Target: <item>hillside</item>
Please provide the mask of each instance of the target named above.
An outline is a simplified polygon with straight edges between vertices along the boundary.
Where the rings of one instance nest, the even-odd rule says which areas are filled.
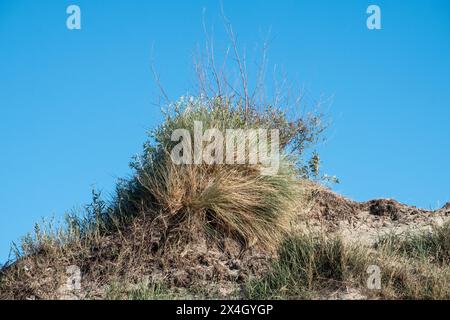
[[[50,246],[31,256],[24,257],[2,271],[0,298],[5,299],[140,299],[211,298],[282,298],[342,299],[416,298],[449,298],[450,273],[448,267],[450,252],[449,204],[437,211],[429,211],[407,206],[392,200],[382,199],[360,203],[344,198],[321,186],[310,184],[306,197],[308,201],[304,210],[298,211],[290,238],[300,237],[305,250],[310,250],[308,241],[313,241],[314,268],[323,268],[313,271],[310,287],[305,288],[302,277],[288,280],[280,278],[276,281],[287,281],[288,287],[294,285],[287,292],[277,291],[277,283],[269,280],[274,289],[263,292],[258,287],[270,277],[283,277],[276,262],[283,258],[258,246],[246,247],[232,238],[226,238],[220,243],[212,242],[203,234],[196,234],[183,246],[168,239],[162,244],[161,226],[154,220],[140,217],[119,233],[98,237],[94,246],[86,247],[80,242],[59,250]],[[397,241],[407,241],[411,235],[427,237],[440,232],[440,242],[421,249],[430,251],[419,254],[430,257],[416,266],[408,264],[391,267],[389,277],[382,282],[382,290],[368,290],[358,278],[366,278],[364,267],[352,265],[352,256],[356,251],[350,252],[346,249],[356,247],[363,255],[377,260],[376,255],[383,250],[374,245],[381,239],[388,237]],[[70,265],[80,266],[81,274],[81,288],[76,288],[67,283],[67,279],[73,279],[66,272]],[[382,264],[397,264],[403,255],[397,247]],[[336,235],[343,241],[332,252],[328,245]],[[307,268],[306,261],[299,260],[298,268]],[[404,257],[416,262],[424,257]],[[347,275],[340,274],[342,267],[349,269]],[[405,268],[417,268],[410,276]],[[321,235],[317,237],[303,238],[306,234]],[[328,275],[328,279],[324,280],[318,273]],[[436,251],[436,246],[442,246],[442,252]],[[323,267],[321,259],[329,260]],[[413,244],[407,253],[415,251]],[[425,287],[412,289],[413,285]],[[434,260],[444,259],[442,263]]]
[[[51,225],[36,225],[34,232],[23,239],[16,251],[16,260],[2,268],[0,275],[0,299],[169,299],[182,298],[299,299],[357,298],[384,299],[450,299],[450,239],[449,204],[436,211],[428,211],[408,206],[386,199],[357,203],[336,194],[322,186],[321,182],[330,180],[320,172],[320,158],[316,151],[306,152],[318,141],[323,129],[319,116],[311,114],[297,118],[288,117],[283,109],[270,106],[262,108],[236,97],[181,97],[165,114],[165,121],[151,132],[141,155],[134,157],[131,166],[134,175],[118,182],[113,197],[107,201],[94,191],[92,201],[81,213],[67,216],[66,224],[57,228]],[[200,128],[209,128],[204,134]]]

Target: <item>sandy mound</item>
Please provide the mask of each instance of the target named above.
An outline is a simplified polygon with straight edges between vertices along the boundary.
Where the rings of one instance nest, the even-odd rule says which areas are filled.
[[[244,282],[251,276],[260,276],[269,269],[272,259],[271,255],[256,246],[247,248],[237,241],[227,237],[220,242],[212,241],[203,233],[190,234],[188,238],[182,237],[177,233],[169,231],[163,234],[164,228],[153,221],[138,218],[126,229],[117,234],[101,237],[93,245],[79,247],[75,244],[69,246],[60,252],[52,252],[43,250],[36,255],[23,258],[3,271],[9,284],[0,294],[0,298],[29,299],[88,299],[104,298],[112,283],[129,283],[131,288],[143,282],[162,283],[171,288],[201,288],[203,292],[208,291],[208,284],[215,283],[210,289],[212,295],[229,297],[235,294],[239,284]],[[67,270],[72,266],[78,267],[82,275],[81,290],[66,290]]]
[[[353,201],[335,193],[328,189],[321,186],[314,186],[311,192],[309,210],[303,215],[299,217],[299,223],[336,232],[342,233],[347,240],[369,244],[373,243],[380,235],[391,233],[400,234],[407,231],[416,231],[430,229],[435,225],[441,225],[450,218],[450,203],[448,203],[442,208],[434,211],[421,209],[413,206],[409,206],[392,199],[378,199],[360,203]]]
[[[182,290],[200,288],[203,293],[210,291],[210,296],[229,298],[239,297],[240,284],[244,283],[252,276],[261,277],[270,269],[274,256],[256,245],[249,248],[236,239],[224,238],[220,241],[213,240],[202,230],[190,233],[181,233],[175,229],[169,229],[156,219],[138,217],[130,225],[114,234],[99,237],[88,244],[76,243],[69,245],[63,249],[43,248],[34,255],[23,258],[2,271],[4,283],[0,298],[11,299],[87,299],[105,298],[111,285],[115,283],[127,283],[132,288],[143,282],[164,283],[169,287]],[[342,234],[345,240],[371,245],[380,235],[391,232],[400,233],[413,229],[421,230],[442,224],[450,218],[450,203],[446,204],[441,210],[431,211],[405,205],[391,199],[381,199],[360,203],[350,200],[322,187],[314,186],[310,191],[308,211],[299,212],[296,225],[300,231],[312,227]],[[80,290],[66,290],[67,282],[67,269],[72,266],[78,267],[82,276]],[[347,296],[348,292],[338,291],[323,296],[338,299]]]

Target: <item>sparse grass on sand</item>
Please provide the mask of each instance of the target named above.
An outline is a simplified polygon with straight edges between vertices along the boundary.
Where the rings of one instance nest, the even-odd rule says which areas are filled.
[[[410,232],[402,235],[394,234],[389,234],[381,238],[376,245],[389,248],[390,251],[394,251],[399,255],[409,258],[442,265],[443,266],[450,265],[450,222],[446,222],[441,226],[436,226],[432,228],[432,230],[413,233]]]
[[[274,263],[271,271],[263,279],[256,279],[247,283],[245,290],[245,297],[252,299],[283,299],[328,298],[332,292],[356,289],[362,298],[375,299],[450,299],[450,267],[448,263],[448,241],[450,234],[449,223],[442,226],[434,228],[433,233],[421,234],[406,234],[401,238],[393,237],[381,239],[373,248],[344,242],[338,235],[328,236],[322,233],[308,233],[296,235],[287,239],[281,248],[278,260]],[[367,282],[370,274],[367,273],[369,266],[379,266],[381,277],[381,290],[368,289]]]
[[[343,294],[340,298],[351,297],[345,294],[350,290],[353,294],[357,292],[357,298],[372,299],[450,299],[450,267],[436,259],[434,249],[429,250],[424,248],[418,256],[413,251],[406,253],[398,250],[398,246],[413,245],[433,237],[437,246],[446,245],[440,241],[449,235],[448,224],[434,229],[436,233],[419,235],[407,234],[393,244],[393,238],[389,238],[390,242],[386,244],[386,238],[381,239],[373,248],[346,243],[337,235],[329,236],[321,232],[307,232],[287,237],[278,253],[278,258],[274,261],[270,270],[265,276],[250,279],[240,286],[241,290],[236,290],[233,294],[233,298],[258,299],[327,299],[340,297],[332,294],[339,292]],[[126,290],[121,286],[114,287],[108,297],[115,299],[136,299],[140,300],[157,299],[193,299],[218,298],[201,291],[176,291],[160,284],[145,285]],[[369,267],[375,265],[380,268],[381,282],[381,289],[368,289],[367,284]],[[424,257],[433,257],[433,259],[424,259]]]
[[[26,236],[16,251],[16,259],[0,270],[0,299],[21,299],[34,298],[57,299],[66,294],[58,291],[67,280],[67,266],[78,265],[83,276],[84,291],[81,298],[122,299],[155,299],[210,298],[284,299],[327,298],[333,292],[355,289],[362,298],[411,299],[450,299],[450,223],[426,233],[384,237],[372,247],[348,243],[335,234],[320,233],[294,228],[292,219],[306,205],[302,196],[308,185],[308,160],[304,158],[304,149],[314,141],[321,131],[315,118],[290,121],[282,111],[270,108],[260,111],[250,109],[244,112],[241,104],[220,98],[210,99],[201,98],[180,101],[167,115],[165,122],[153,131],[143,153],[132,162],[133,176],[120,182],[112,200],[107,202],[94,192],[92,203],[85,208],[84,215],[72,215],[67,218],[67,226],[58,228],[36,225],[33,235]],[[279,173],[271,176],[262,175],[260,165],[175,165],[168,156],[175,143],[169,138],[175,129],[182,128],[192,132],[194,121],[202,121],[205,128],[228,129],[279,128],[282,158]],[[381,272],[381,290],[367,289],[368,266],[378,266]],[[159,273],[159,280],[141,282],[143,275],[152,276]],[[225,290],[209,290],[213,285]]]

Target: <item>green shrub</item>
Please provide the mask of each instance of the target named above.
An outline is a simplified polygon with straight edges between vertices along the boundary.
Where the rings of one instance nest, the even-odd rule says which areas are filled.
[[[260,113],[251,109],[246,118],[239,105],[232,105],[230,100],[195,98],[188,100],[180,100],[166,116],[165,122],[151,133],[153,141],[146,144],[143,155],[135,159],[133,167],[136,171],[136,180],[147,194],[146,198],[151,200],[159,214],[158,219],[164,220],[164,225],[186,231],[193,233],[206,229],[217,235],[236,237],[248,246],[258,243],[269,249],[275,248],[282,239],[289,225],[290,217],[294,211],[300,188],[299,171],[294,158],[287,150],[289,144],[301,140],[299,131],[295,132],[294,127],[282,112],[267,111]],[[280,128],[281,158],[280,169],[276,175],[263,175],[259,164],[251,165],[247,163],[242,165],[222,164],[175,165],[169,155],[175,144],[171,139],[172,132],[177,129],[187,129],[193,138],[194,121],[202,121],[204,128],[216,128],[223,132],[227,129],[243,129],[258,128],[271,129]]]

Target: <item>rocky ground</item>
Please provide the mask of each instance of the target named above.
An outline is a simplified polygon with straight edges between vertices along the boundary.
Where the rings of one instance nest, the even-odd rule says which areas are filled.
[[[67,247],[65,252],[43,252],[31,257],[26,257],[4,270],[8,283],[4,288],[10,291],[0,292],[0,297],[19,299],[103,299],[112,297],[123,298],[123,294],[149,283],[164,283],[170,288],[176,288],[178,296],[183,295],[183,290],[189,290],[187,297],[194,298],[212,297],[225,298],[239,298],[239,287],[251,277],[261,277],[270,269],[274,256],[255,247],[245,249],[236,241],[225,239],[222,243],[211,244],[202,236],[195,236],[182,246],[172,243],[173,247],[162,247],[162,237],[155,231],[160,230],[152,221],[137,220],[118,237],[110,236],[98,240],[98,244],[83,253],[79,249]],[[380,199],[359,203],[339,195],[321,186],[312,186],[307,193],[307,201],[303,201],[294,226],[299,233],[308,230],[323,230],[330,234],[338,234],[347,242],[367,246],[368,251],[381,235],[424,231],[443,224],[450,219],[450,202],[439,210],[431,211],[405,205],[390,199]],[[339,287],[334,290],[326,289],[312,298],[319,299],[367,299],[364,293],[353,287]],[[67,266],[80,266],[83,287],[74,291],[73,283],[67,283]],[[116,281],[130,284],[111,293],[111,284]],[[191,293],[198,289],[199,295]]]
[[[370,250],[377,240],[386,235],[402,235],[416,233],[431,232],[434,227],[441,226],[450,220],[450,202],[437,210],[428,210],[406,205],[392,199],[377,199],[364,202],[357,202],[349,199],[321,186],[313,186],[310,204],[303,214],[299,215],[297,227],[301,230],[324,230],[330,234],[338,234],[347,242],[365,246]],[[349,300],[357,300],[369,298],[357,288],[347,287],[334,290],[325,290],[317,295],[314,299]]]
[[[311,201],[309,207],[299,219],[300,224],[307,224],[312,227],[316,228],[320,227],[332,232],[339,232],[346,240],[363,244],[372,245],[381,235],[394,234],[400,234],[411,231],[416,232],[420,231],[431,230],[433,226],[440,226],[450,218],[450,203],[437,210],[426,210],[406,205],[392,199],[378,199],[365,202],[356,202],[335,193],[330,190],[320,186],[315,186],[312,191]]]

